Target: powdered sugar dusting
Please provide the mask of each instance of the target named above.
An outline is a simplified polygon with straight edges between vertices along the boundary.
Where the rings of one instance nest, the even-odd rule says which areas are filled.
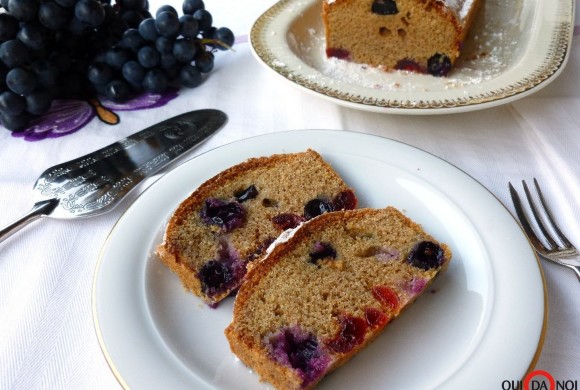
[[[513,21],[521,19],[520,10],[508,0],[485,0],[482,5],[458,61],[447,77],[436,77],[404,71],[386,71],[363,64],[359,64],[326,56],[326,45],[323,25],[309,26],[307,30],[289,30],[287,37],[293,52],[301,58],[305,65],[315,68],[320,74],[309,76],[311,81],[316,83],[320,82],[331,88],[341,90],[350,85],[381,91],[406,92],[424,92],[449,90],[460,91],[468,86],[474,86],[493,79],[502,74],[522,52],[521,48],[525,47],[522,34],[516,30],[520,24]],[[464,17],[474,0],[445,0],[448,6]]]
[[[472,6],[473,6],[474,0],[441,0],[445,5],[456,14],[459,20],[463,21],[467,17]]]
[[[282,232],[270,245],[266,250],[265,254],[263,258],[264,259],[269,256],[276,246],[282,243],[284,243],[291,239],[294,235],[295,233],[305,222],[303,222],[294,228],[288,229]]]

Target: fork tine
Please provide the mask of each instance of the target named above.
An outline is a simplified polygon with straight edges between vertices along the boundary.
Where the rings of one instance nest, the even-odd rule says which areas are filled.
[[[551,248],[558,248],[558,245],[549,232],[546,228],[543,221],[541,216],[540,216],[533,200],[530,192],[526,182],[522,179],[522,184],[531,210],[537,224],[544,237],[549,244]]]
[[[548,252],[547,248],[543,244],[537,237],[528,220],[528,219],[523,210],[519,196],[513,185],[509,181],[509,190],[516,213],[525,232],[534,247],[539,251],[544,253]]]
[[[543,209],[556,234],[563,244],[564,244],[565,248],[574,248],[574,247],[563,233],[555,222],[552,214],[546,203],[542,192],[539,186],[538,182],[535,177],[534,180],[535,187],[537,192]]]

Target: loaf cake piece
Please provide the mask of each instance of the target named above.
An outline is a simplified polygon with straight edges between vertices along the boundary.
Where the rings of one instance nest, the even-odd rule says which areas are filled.
[[[327,57],[335,57],[388,70],[407,70],[439,76],[447,75],[458,58],[469,30],[482,0],[323,0],[322,18],[325,27],[326,47]]]
[[[325,212],[344,209],[354,209],[358,202],[353,191],[318,153],[312,150],[299,153],[274,155],[269,157],[252,158],[222,172],[204,183],[179,205],[167,224],[163,242],[156,250],[162,262],[178,275],[186,289],[202,298],[206,303],[213,305],[237,290],[243,280],[248,264],[259,257],[262,253],[283,231]]]
[[[232,323],[224,330],[232,352],[263,379],[278,389],[311,389],[327,374],[344,363],[381,333],[385,326],[413,302],[448,265],[451,258],[451,251],[446,245],[438,242],[395,208],[389,207],[385,209],[361,209],[328,213],[313,219],[297,228],[288,240],[273,245],[262,259],[252,267],[236,297]]]

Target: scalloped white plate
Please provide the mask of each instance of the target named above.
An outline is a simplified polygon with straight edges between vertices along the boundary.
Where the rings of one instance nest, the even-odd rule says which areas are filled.
[[[484,0],[456,68],[445,79],[406,72],[384,72],[361,65],[326,58],[324,28],[321,17],[322,0],[282,0],[261,15],[253,25],[250,38],[253,51],[259,61],[292,84],[341,105],[357,109],[394,114],[441,114],[476,110],[505,104],[535,92],[555,79],[563,69],[567,61],[572,40],[575,0]]]
[[[268,389],[264,384],[231,353],[223,332],[231,320],[233,297],[215,309],[209,308],[196,297],[184,291],[177,277],[164,267],[154,255],[154,248],[161,242],[164,225],[176,206],[200,184],[220,171],[251,157],[316,148],[356,190],[361,206],[377,207],[396,206],[437,238],[449,244],[455,254],[448,269],[435,283],[431,292],[427,292],[371,345],[321,382],[320,389],[417,389],[500,388],[503,380],[521,380],[535,363],[542,346],[546,313],[543,277],[538,260],[518,224],[504,206],[479,183],[445,161],[410,146],[384,138],[345,131],[306,130],[277,133],[248,139],[226,145],[196,157],[163,176],[137,199],[118,221],[102,250],[94,279],[93,296],[94,319],[98,337],[105,356],[122,386],[138,389]]]

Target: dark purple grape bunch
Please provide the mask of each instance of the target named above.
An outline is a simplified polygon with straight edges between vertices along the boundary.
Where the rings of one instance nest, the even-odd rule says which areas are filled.
[[[148,9],[148,0],[116,0],[113,5],[110,0],[0,0],[4,12],[0,13],[0,123],[10,131],[20,131],[26,128],[31,120],[46,113],[54,100],[63,98],[86,99],[101,94],[115,101],[123,101],[142,91],[162,93],[171,85],[191,87],[199,86],[203,79],[203,74],[210,72],[214,64],[214,50],[227,50],[234,44],[234,34],[227,28],[214,28],[211,14],[206,10],[202,0],[185,0],[183,4],[183,16],[179,17],[176,10],[169,6],[160,7],[154,19]]]
[[[61,98],[84,97],[87,90],[86,69],[93,56],[100,50],[121,37],[122,33],[127,27],[120,13],[106,0],[2,0],[1,4],[5,12],[0,14],[0,121],[7,129],[15,131],[24,129],[31,119],[48,111],[54,99]],[[141,12],[145,16],[147,12],[144,8]]]
[[[176,9],[168,5],[160,7],[154,16],[140,21],[138,25],[125,30],[121,39],[89,67],[88,76],[94,87],[98,92],[115,101],[122,101],[139,92],[162,93],[172,86],[194,88],[202,83],[204,76],[214,68],[214,51],[230,49],[234,42],[234,34],[226,27],[218,28],[214,27],[211,13],[206,10],[202,0],[185,0],[182,9],[184,14],[180,16]]]

